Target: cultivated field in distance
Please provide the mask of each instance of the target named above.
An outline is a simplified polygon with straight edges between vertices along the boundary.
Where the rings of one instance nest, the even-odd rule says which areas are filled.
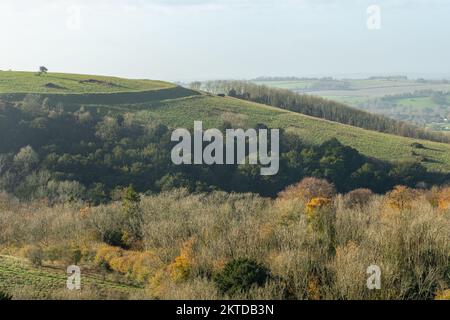
[[[434,130],[450,131],[450,82],[446,80],[409,79],[405,77],[375,77],[366,79],[335,79],[331,78],[305,79],[277,79],[265,78],[252,80],[258,84],[291,90],[295,92],[315,95],[336,101],[364,110],[385,115],[398,120],[407,121],[422,125]]]

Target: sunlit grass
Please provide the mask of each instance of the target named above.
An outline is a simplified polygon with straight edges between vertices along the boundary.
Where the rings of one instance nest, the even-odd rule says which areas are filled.
[[[62,93],[106,93],[153,90],[173,87],[174,85],[166,82],[149,80],[133,80],[114,77],[56,73],[51,73],[40,75],[36,73],[30,72],[0,71],[0,93]]]

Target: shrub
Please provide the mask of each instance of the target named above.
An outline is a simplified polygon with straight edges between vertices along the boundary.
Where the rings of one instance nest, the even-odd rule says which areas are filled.
[[[26,258],[31,262],[33,266],[38,267],[42,266],[42,261],[44,257],[44,253],[42,249],[40,247],[36,246],[32,246],[27,248],[26,247],[24,254],[25,258]]]
[[[438,198],[438,208],[444,210],[449,209],[450,207],[450,187],[445,187],[447,188],[443,188],[439,193]]]
[[[450,300],[450,290],[443,290],[445,291],[438,292],[438,293],[435,298],[435,300]]]
[[[364,207],[370,200],[373,196],[373,192],[371,190],[367,189],[357,189],[347,193],[344,197],[344,203],[345,207],[350,208]]]
[[[180,254],[175,260],[169,267],[170,274],[173,281],[179,281],[187,279],[191,272],[192,267],[193,253],[193,246],[195,239],[193,238],[184,243],[181,249]]]
[[[306,214],[308,218],[308,219],[312,219],[315,215],[317,211],[331,204],[331,203],[330,199],[318,197],[320,198],[314,198],[309,201],[306,207]]]
[[[97,250],[96,255],[94,260],[96,264],[100,266],[105,266],[107,270],[108,269],[110,268],[109,264],[112,259],[123,256],[122,255],[122,250],[119,248],[111,246],[105,245],[101,245]]]
[[[245,258],[231,261],[225,266],[223,270],[214,276],[214,280],[220,291],[224,294],[232,295],[241,292],[246,292],[254,286],[261,286],[265,284],[269,278],[270,274],[268,269],[254,261]]]
[[[323,179],[311,178],[304,178],[300,183],[290,186],[280,193],[278,197],[285,199],[293,199],[298,198],[304,200],[305,202],[309,201],[314,198],[326,198],[331,199],[336,193],[334,185],[330,183]]]
[[[417,199],[420,194],[417,190],[412,189],[405,186],[396,186],[393,191],[389,192],[386,196],[388,205],[392,208],[402,210],[407,209],[411,209],[411,205],[413,201]]]
[[[317,278],[314,278],[308,281],[307,295],[308,299],[309,300],[321,300],[320,287],[320,286],[319,282]]]
[[[128,246],[124,240],[124,235],[122,231],[111,229],[113,230],[106,230],[103,235],[102,237],[102,241],[107,244],[111,246],[118,247],[125,249],[128,249]]]
[[[88,206],[86,207],[84,207],[79,210],[81,218],[85,219],[86,218],[89,216],[90,212],[90,207]]]
[[[47,246],[45,249],[44,253],[45,259],[53,263],[61,258],[63,254],[62,252],[62,248],[59,246]]]
[[[148,251],[129,251],[118,248],[105,245],[103,245],[98,248],[94,261],[99,266],[105,267],[106,269],[115,271],[125,275],[137,281],[146,281],[150,274],[154,273],[159,266],[155,258],[154,254]]]
[[[326,250],[334,251],[335,226],[336,214],[331,200],[326,198],[314,198],[310,200],[305,209],[306,220],[308,224],[307,230],[312,234],[314,239],[321,241],[323,248],[329,248]]]
[[[438,208],[440,204],[439,201],[440,201],[441,193],[441,188],[436,186],[433,186],[431,189],[425,192],[425,198],[428,202],[433,208]]]
[[[69,250],[68,255],[68,259],[69,263],[72,263],[76,265],[82,260],[83,254],[82,256],[82,251],[78,248],[73,248]]]
[[[142,238],[142,226],[143,222],[142,211],[140,207],[140,203],[141,199],[139,194],[135,190],[131,184],[124,192],[122,203],[123,208],[125,211],[126,218],[125,229],[123,233],[122,240],[128,247],[132,247],[136,245]]]

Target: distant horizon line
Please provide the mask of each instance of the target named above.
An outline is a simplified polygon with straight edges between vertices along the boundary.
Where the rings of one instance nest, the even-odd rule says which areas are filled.
[[[60,71],[52,71],[50,68],[49,73],[60,74],[69,74],[90,76],[113,77],[134,80],[157,80],[183,83],[195,81],[224,80],[245,80],[249,81],[267,78],[276,78],[309,79],[332,78],[337,80],[356,79],[368,79],[372,77],[406,77],[411,80],[423,79],[428,80],[450,80],[450,72],[443,72],[439,73],[431,72],[368,72],[346,73],[335,73],[325,74],[319,73],[315,74],[295,75],[263,75],[248,77],[196,77],[169,79],[171,78],[147,77],[118,74],[92,73]],[[0,72],[38,72],[38,68],[35,70],[4,69],[0,68]]]

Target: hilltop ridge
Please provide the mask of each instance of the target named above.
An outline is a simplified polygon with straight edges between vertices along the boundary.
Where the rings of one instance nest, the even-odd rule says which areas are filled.
[[[78,74],[56,73],[48,73],[39,75],[37,72],[13,71],[0,71],[0,94],[11,93],[31,93],[76,94],[99,93],[135,92],[144,91],[166,89],[175,87],[177,85],[167,82],[154,80],[136,79],[127,79],[116,77]]]

